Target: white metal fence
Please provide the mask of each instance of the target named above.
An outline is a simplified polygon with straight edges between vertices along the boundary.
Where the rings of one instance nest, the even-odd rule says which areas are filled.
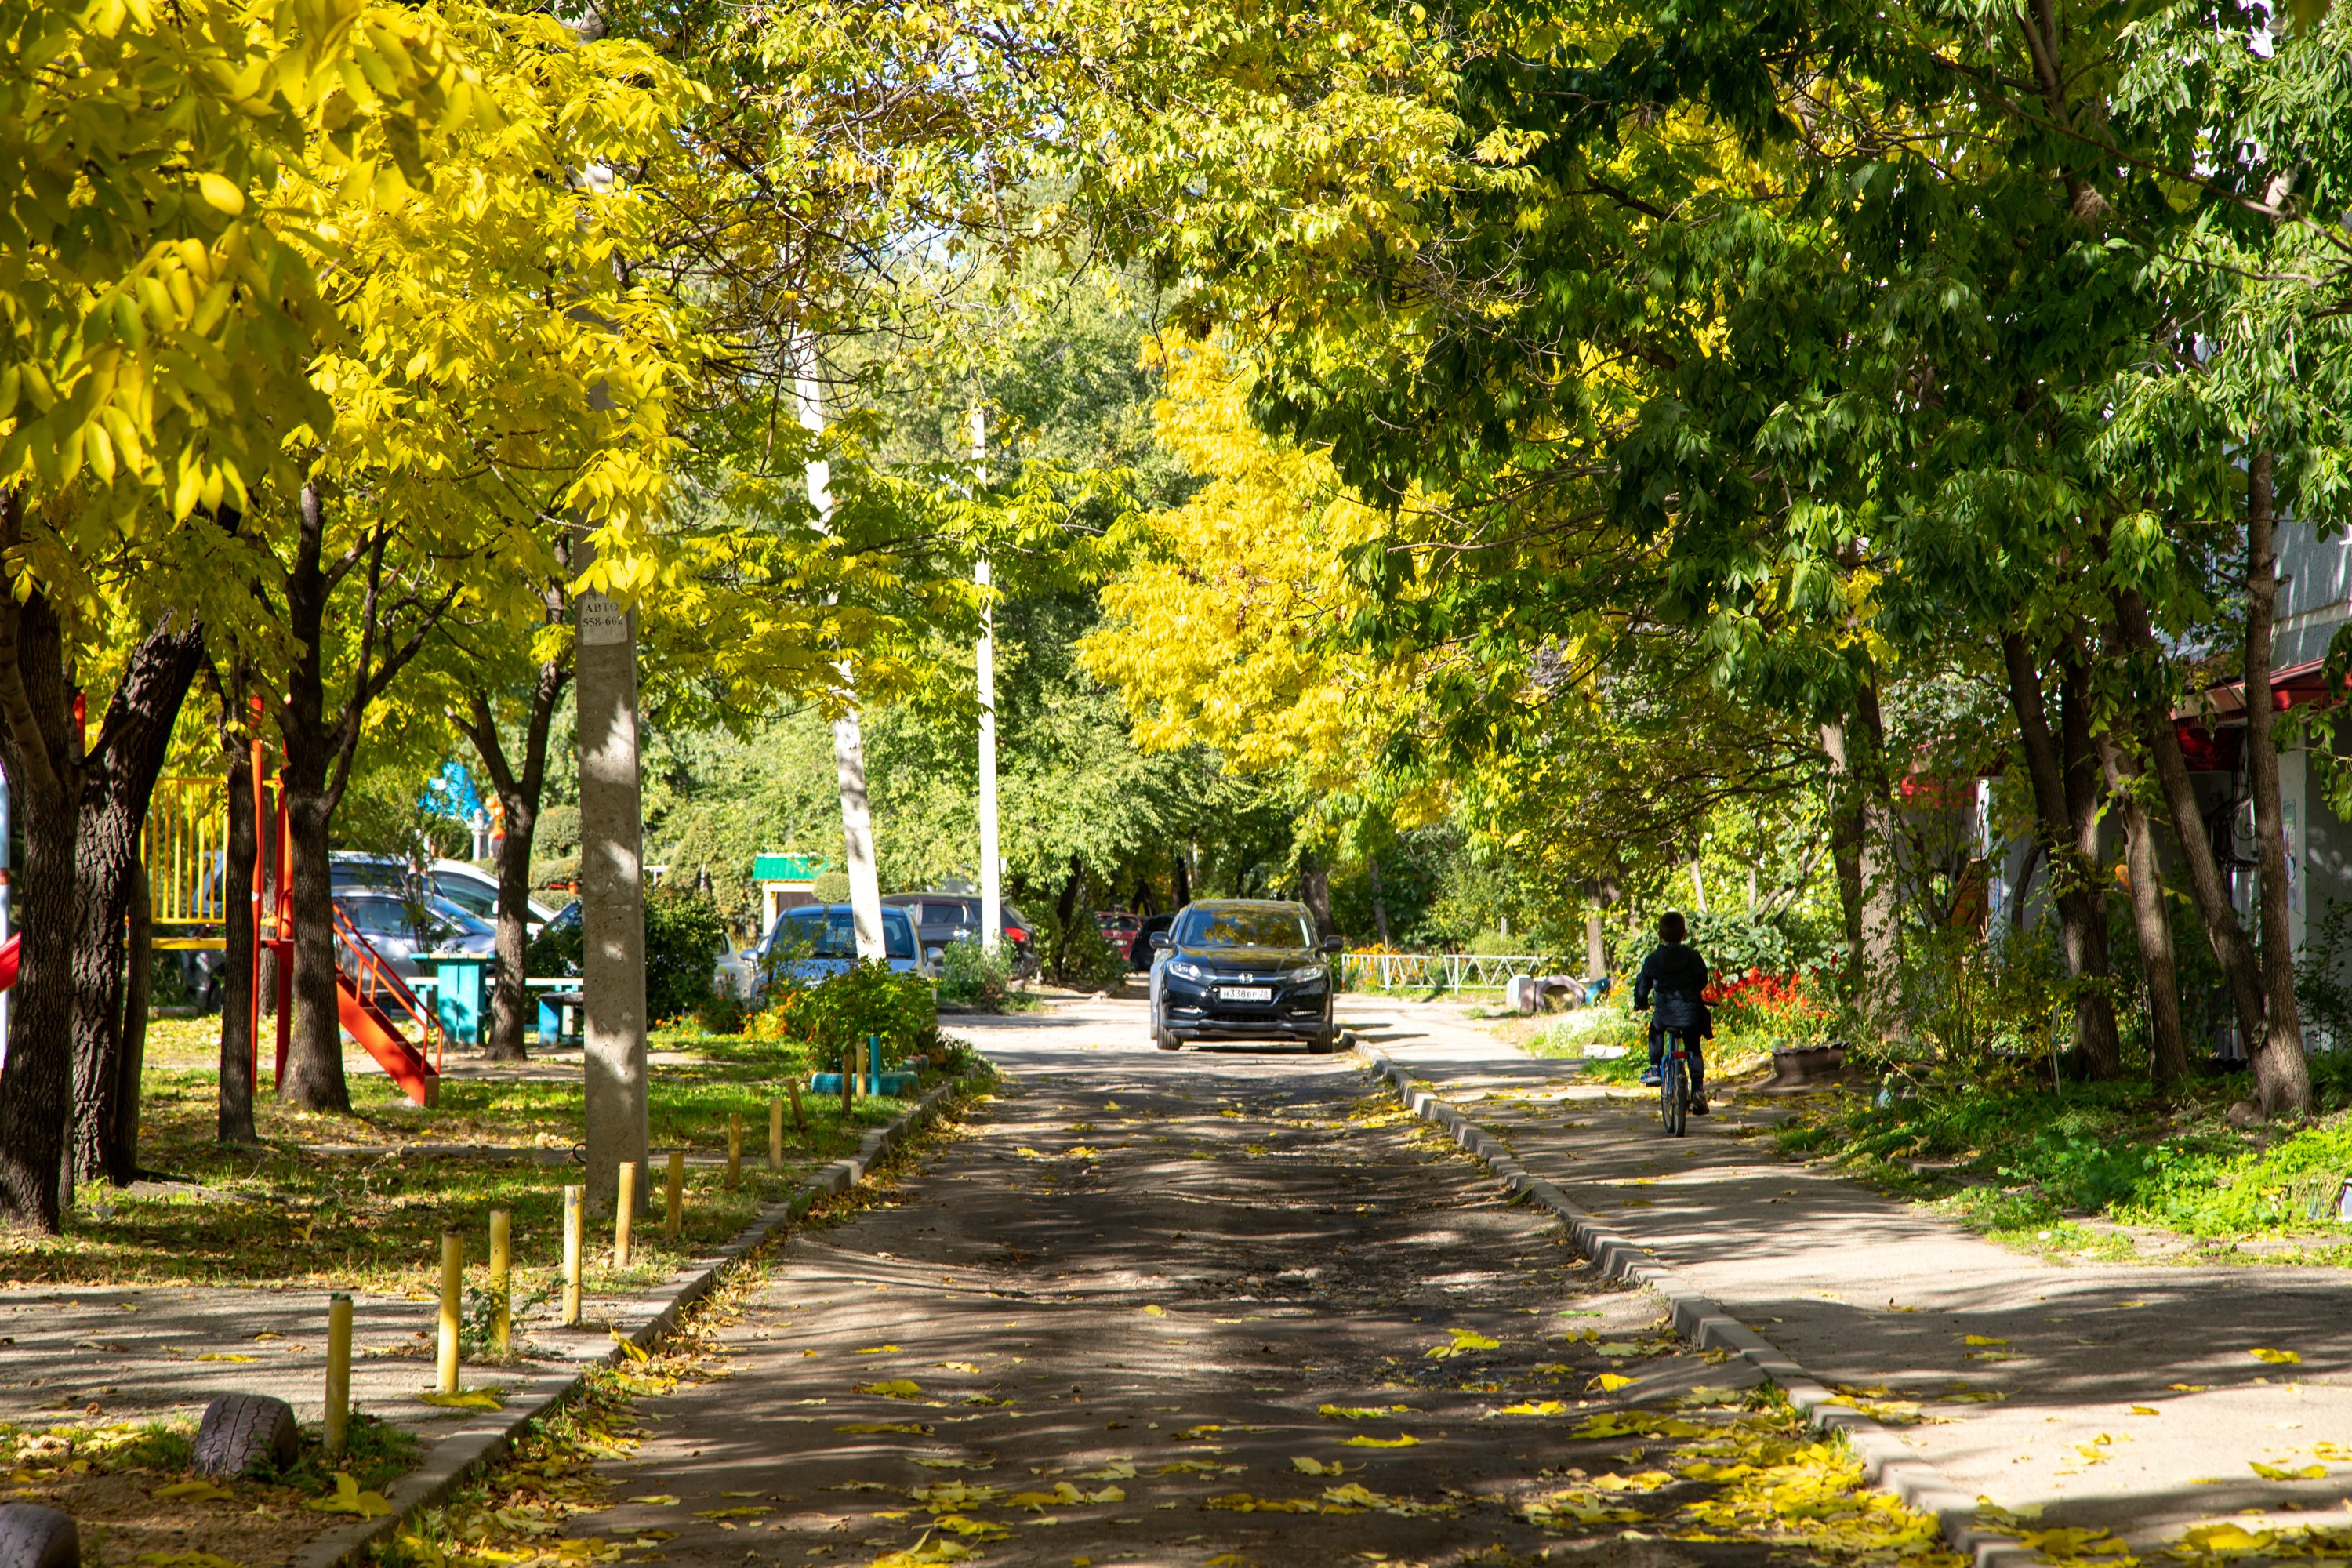
[[[1459,991],[1466,987],[1499,988],[1512,976],[1574,973],[1569,960],[1556,954],[1350,953],[1340,955],[1341,984],[1350,989],[1411,989]]]

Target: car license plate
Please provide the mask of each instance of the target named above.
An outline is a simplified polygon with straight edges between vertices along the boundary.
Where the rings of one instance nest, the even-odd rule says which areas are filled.
[[[1229,1002],[1269,1002],[1272,998],[1272,988],[1264,986],[1223,986],[1219,988],[1218,994],[1220,1000]]]

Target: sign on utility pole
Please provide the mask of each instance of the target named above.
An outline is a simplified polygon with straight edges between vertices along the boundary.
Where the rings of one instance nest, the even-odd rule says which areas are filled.
[[[642,833],[634,614],[622,612],[605,594],[590,590],[577,595],[575,692],[580,813],[580,887],[583,942],[582,975],[587,1200],[600,1213],[615,1201],[621,1163],[646,1170],[648,1141]],[[575,577],[593,558],[583,531],[573,552]]]
[[[996,724],[992,627],[992,562],[985,553],[976,563],[975,578],[981,592],[981,627],[976,650],[979,725],[978,818],[983,946],[992,952],[1002,945],[1003,925],[1001,884],[1002,867],[998,826]],[[970,416],[971,454],[975,466],[975,490],[987,485],[985,410],[975,406]]]
[[[835,754],[857,956],[866,960],[881,960],[886,956],[859,714],[855,703],[855,673],[846,658],[836,663],[837,677],[846,707],[834,725]],[[803,426],[813,434],[821,434],[825,426],[813,344],[803,338],[796,375],[797,408]],[[829,531],[833,510],[828,461],[814,458],[804,466],[808,494],[822,530]]]

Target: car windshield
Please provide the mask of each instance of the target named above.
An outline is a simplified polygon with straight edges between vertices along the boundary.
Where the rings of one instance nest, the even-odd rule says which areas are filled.
[[[1189,948],[1262,947],[1303,948],[1314,945],[1304,919],[1296,911],[1277,907],[1248,908],[1211,908],[1187,914],[1179,933],[1177,945]]]

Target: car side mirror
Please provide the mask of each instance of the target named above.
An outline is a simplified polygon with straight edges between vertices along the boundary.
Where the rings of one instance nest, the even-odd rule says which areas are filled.
[[[1323,939],[1318,944],[1318,951],[1325,954],[1337,955],[1344,952],[1345,946],[1343,940],[1336,935]]]
[[[1147,949],[1156,951],[1165,948],[1168,944],[1168,936],[1162,932],[1150,932],[1143,938]]]
[[[943,950],[940,947],[935,945],[927,948],[925,952],[926,961],[933,964],[939,964],[943,960]]]

